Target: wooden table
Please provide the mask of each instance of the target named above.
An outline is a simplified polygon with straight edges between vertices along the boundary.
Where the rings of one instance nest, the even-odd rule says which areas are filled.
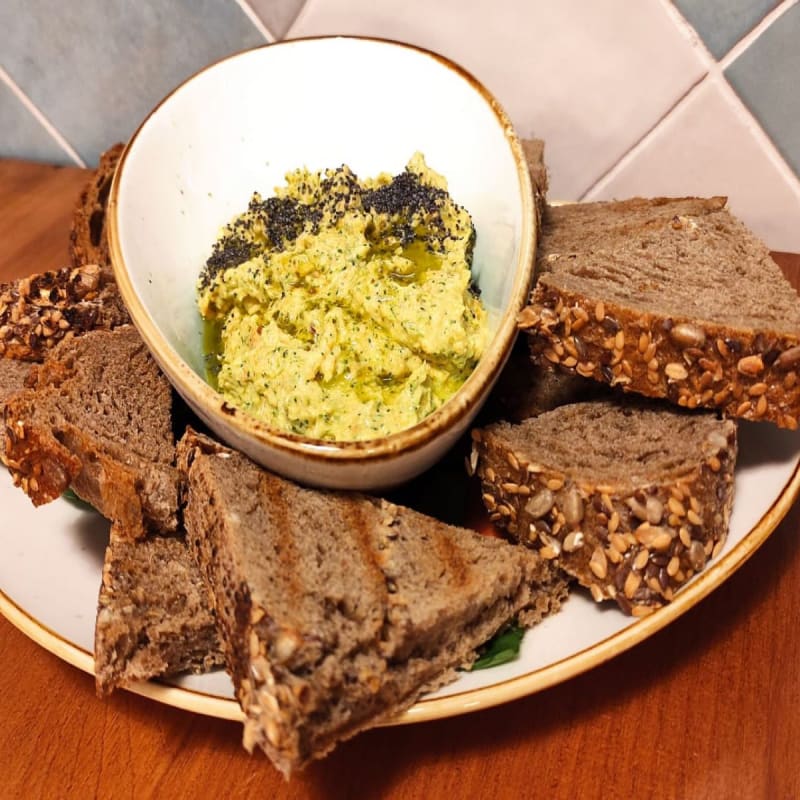
[[[738,573],[689,613],[652,638],[606,664],[560,686],[498,708],[437,722],[375,730],[358,736],[287,784],[262,755],[249,756],[240,746],[240,725],[180,711],[123,691],[102,702],[94,696],[93,679],[47,653],[0,617],[0,798],[255,797],[308,798],[536,798],[800,798],[800,630],[796,593],[800,588],[800,511],[797,504],[767,542]],[[87,174],[84,170],[0,161],[0,281],[65,264],[70,209]],[[800,286],[800,256],[778,256],[787,273]]]

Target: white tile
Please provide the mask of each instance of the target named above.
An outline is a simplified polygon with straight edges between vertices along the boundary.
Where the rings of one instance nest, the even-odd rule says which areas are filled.
[[[586,200],[620,198],[638,195],[728,195],[730,209],[751,227],[773,250],[800,251],[800,184],[770,145],[766,137],[723,79],[710,76],[627,157],[586,195]]]
[[[401,40],[433,49],[463,65],[488,87],[506,109],[522,136],[538,135],[547,141],[546,159],[551,171],[551,196],[572,200],[586,190],[662,117],[705,72],[703,60],[685,32],[659,0],[615,0],[540,2],[501,0],[489,3],[470,0],[309,0],[288,32],[289,37],[337,33],[372,35]],[[386,87],[398,95],[398,113],[409,113],[404,104],[413,104],[414,87]]]

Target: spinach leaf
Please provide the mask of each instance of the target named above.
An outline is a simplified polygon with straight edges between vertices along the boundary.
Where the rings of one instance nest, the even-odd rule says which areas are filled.
[[[512,622],[501,630],[480,649],[480,656],[471,666],[470,671],[488,668],[507,663],[514,660],[518,657],[524,631],[516,622]]]
[[[73,505],[84,510],[93,511],[97,510],[92,505],[79,498],[71,488],[69,488],[62,493],[62,498],[66,500]]]

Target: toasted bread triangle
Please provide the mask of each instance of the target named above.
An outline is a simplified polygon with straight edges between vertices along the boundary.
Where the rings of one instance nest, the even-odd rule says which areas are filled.
[[[453,680],[456,668],[472,662],[476,649],[518,613],[528,624],[557,609],[565,593],[565,581],[546,563],[529,550],[442,523],[411,510],[358,494],[309,490],[264,471],[242,455],[189,431],[179,445],[179,464],[187,477],[185,520],[188,538],[213,597],[228,667],[246,717],[244,739],[246,747],[260,746],[286,776],[312,759],[322,757],[340,741],[407,708],[427,689]]]

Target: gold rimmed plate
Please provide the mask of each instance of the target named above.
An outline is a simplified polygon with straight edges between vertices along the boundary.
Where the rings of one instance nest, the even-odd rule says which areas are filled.
[[[705,570],[678,593],[673,603],[638,621],[624,616],[611,603],[598,607],[584,591],[574,591],[560,612],[526,633],[518,660],[483,672],[465,673],[454,683],[426,697],[392,722],[402,724],[452,716],[504,703],[534,693],[593,668],[642,641],[683,615],[741,567],[777,526],[800,492],[800,432],[781,431],[770,424],[740,423],[740,452],[735,477],[735,497],[729,537],[720,555]],[[58,657],[87,672],[93,673],[92,647],[96,604],[109,525],[102,518],[62,500],[35,510],[23,493],[14,488],[8,473],[0,469],[0,507],[4,508],[0,537],[0,611],[25,634]],[[146,682],[131,690],[171,706],[219,718],[242,719],[230,682],[223,670],[201,676],[184,676],[172,682]]]

